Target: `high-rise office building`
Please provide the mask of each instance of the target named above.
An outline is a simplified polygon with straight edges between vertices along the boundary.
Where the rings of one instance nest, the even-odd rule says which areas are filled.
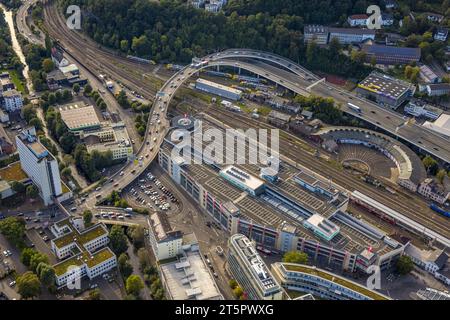
[[[39,190],[40,195],[46,205],[52,204],[56,198],[63,194],[62,185],[60,176],[58,163],[56,159],[38,140],[36,135],[36,131],[34,127],[30,127],[23,130],[20,134],[16,136],[16,143],[20,158],[21,166],[24,171],[28,175]]]

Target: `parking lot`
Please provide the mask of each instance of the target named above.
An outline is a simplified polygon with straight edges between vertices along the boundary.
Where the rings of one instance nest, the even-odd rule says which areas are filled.
[[[94,289],[99,289],[104,300],[121,300],[122,298],[123,282],[118,274],[117,269],[112,269],[114,270],[108,272],[91,280],[84,276],[81,280],[81,289],[76,289],[70,290],[66,288],[62,290],[60,294],[57,295],[58,299],[74,299],[70,296],[75,296],[79,299],[83,299],[88,297],[90,291]]]
[[[49,258],[49,263],[53,264],[57,263],[56,257],[54,255],[51,250],[51,244],[50,240],[54,237],[47,228],[39,228],[34,228],[27,230],[26,234],[28,238],[34,245],[34,249],[48,256]]]
[[[152,211],[164,211],[168,213],[178,211],[179,207],[179,201],[171,191],[159,180],[149,172],[143,174],[137,181],[126,190],[126,198],[128,202],[143,208],[146,208]]]
[[[3,235],[0,234],[0,278],[4,278],[0,282],[0,292],[2,292],[10,299],[19,299],[20,295],[16,291],[16,286],[12,275],[6,276],[9,270],[15,270],[19,274],[28,270],[20,261],[20,254],[17,249],[10,245]]]

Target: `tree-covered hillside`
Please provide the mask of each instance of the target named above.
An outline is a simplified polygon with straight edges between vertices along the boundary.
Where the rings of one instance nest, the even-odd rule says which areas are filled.
[[[267,0],[256,0],[252,10],[248,9],[250,0],[232,0],[226,7],[224,12],[213,14],[189,6],[186,1],[176,0],[163,0],[159,2],[144,0],[58,0],[64,9],[73,3],[79,5],[83,12],[83,27],[91,37],[101,44],[120,50],[125,53],[152,59],[158,62],[165,61],[188,63],[193,57],[228,48],[252,48],[275,52],[299,62],[312,65],[326,71],[351,77],[361,77],[368,69],[355,67],[355,63],[343,55],[322,65],[323,59],[319,56],[317,61],[306,61],[306,48],[303,43],[302,34],[304,23],[326,23],[342,14],[346,14],[365,6],[365,0],[344,0],[338,4],[330,0],[315,1],[291,0],[283,1]],[[318,50],[317,54],[327,54],[326,50]],[[305,4],[303,11],[301,4]]]

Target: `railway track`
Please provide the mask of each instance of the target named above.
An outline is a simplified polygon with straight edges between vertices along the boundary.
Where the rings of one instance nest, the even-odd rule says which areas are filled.
[[[83,65],[98,77],[98,75],[103,73],[107,70],[108,75],[115,79],[121,79],[121,82],[130,89],[138,92],[148,99],[152,101],[159,87],[146,79],[141,75],[152,73],[152,67],[147,65],[131,61],[126,58],[107,50],[100,50],[98,45],[79,32],[68,29],[62,16],[58,11],[57,7],[50,1],[44,5],[45,23],[46,29],[52,39],[57,39],[63,47],[67,54],[79,63]],[[127,72],[123,69],[131,70]]]
[[[44,5],[46,27],[50,36],[55,39],[59,39],[60,43],[65,47],[67,53],[90,70],[94,70],[98,74],[106,72],[113,78],[118,79],[129,88],[140,93],[149,100],[153,100],[159,88],[149,83],[144,82],[143,74],[149,74],[153,71],[150,66],[131,61],[124,57],[104,49],[100,49],[98,44],[76,31],[68,30],[64,21],[56,6],[48,2]],[[392,200],[392,195],[388,195],[367,186],[367,184],[354,177],[345,177],[342,172],[326,164],[321,163],[319,159],[308,153],[298,146],[294,138],[285,138],[281,137],[281,147],[282,153],[303,165],[333,179],[336,183],[349,190],[358,190],[366,193],[378,201],[385,203],[393,209],[402,212],[408,212],[408,216],[432,229],[444,235],[449,236],[448,221],[431,211],[423,211],[424,207],[405,197],[397,200]],[[240,122],[245,129],[250,125],[270,129],[276,128],[268,124],[254,120],[238,114],[234,114],[233,119],[230,119],[230,113],[215,108],[213,113],[209,110],[209,114],[233,127],[237,127]],[[423,217],[427,215],[431,216],[428,220]]]
[[[321,160],[301,149],[295,142],[294,138],[288,138],[280,137],[280,147],[281,153],[302,165],[325,176],[330,178],[337,184],[350,191],[357,190],[364,193],[385,204],[393,209],[403,213],[406,212],[409,217],[445,236],[450,235],[450,229],[445,218],[431,211],[423,211],[424,207],[428,209],[423,202],[422,206],[413,202],[409,198],[398,195],[399,199],[393,199],[391,194],[386,194],[379,190],[370,187],[356,177],[346,176],[339,170],[327,164],[323,164]],[[200,110],[214,117],[228,125],[235,128],[246,128],[255,127],[269,129],[277,129],[269,124],[257,121],[257,125],[254,120],[239,114],[233,114],[233,118],[230,118],[229,112],[216,108],[214,109]],[[431,218],[426,220],[423,216],[427,213]]]

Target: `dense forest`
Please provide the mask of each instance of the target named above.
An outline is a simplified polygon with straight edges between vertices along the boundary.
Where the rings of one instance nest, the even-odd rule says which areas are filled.
[[[14,9],[18,8],[22,5],[22,1],[20,0],[0,0],[0,3],[4,4],[6,7]]]
[[[267,0],[250,1],[246,0],[231,0],[223,13],[213,14],[191,7],[184,1],[177,0],[156,2],[145,0],[59,0],[64,9],[70,4],[79,4],[83,11],[83,26],[86,32],[98,42],[126,53],[135,55],[161,62],[165,61],[186,63],[196,56],[203,56],[211,52],[233,47],[251,48],[275,52],[318,71],[324,71],[361,79],[367,72],[367,68],[360,68],[361,64],[343,55],[328,52],[324,49],[316,49],[314,59],[306,59],[307,49],[302,40],[302,31],[305,23],[323,23],[334,21],[351,13],[364,11],[368,4],[365,0],[322,1],[290,0],[285,1]],[[329,60],[330,56],[334,56],[335,60]]]

